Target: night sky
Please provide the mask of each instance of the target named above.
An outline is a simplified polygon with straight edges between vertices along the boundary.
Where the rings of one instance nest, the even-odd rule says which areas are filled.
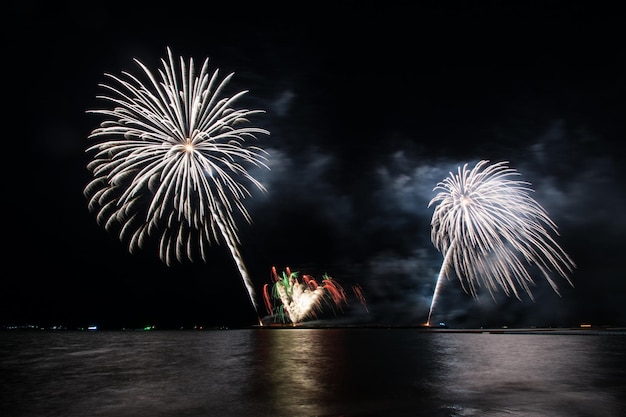
[[[102,119],[86,111],[102,107],[99,84],[107,80],[103,74],[140,73],[135,57],[156,72],[170,47],[176,57],[193,58],[198,66],[205,59],[223,75],[235,72],[228,91],[250,90],[238,104],[267,111],[253,123],[270,131],[259,143],[269,154],[269,170],[253,171],[268,193],[255,192],[245,203],[254,222],[239,222],[240,250],[260,298],[262,286],[271,282],[271,266],[321,277],[325,272],[342,284],[350,297],[352,285],[360,284],[367,300],[367,312],[353,297],[343,313],[322,319],[335,324],[424,324],[436,280],[443,258],[429,239],[435,185],[464,163],[472,166],[480,160],[506,161],[533,185],[535,197],[559,228],[558,242],[578,265],[570,277],[575,287],[556,275],[560,298],[540,275],[533,288],[534,303],[523,292],[521,300],[482,293],[478,301],[463,292],[456,278],[446,282],[433,319],[451,327],[626,325],[625,208],[626,40],[624,16],[617,3],[572,1],[464,2],[430,2],[407,6],[402,2],[277,2],[208,4],[182,1],[167,6],[137,2],[86,2],[77,5],[32,1],[14,3],[4,13],[12,26],[3,25],[3,139],[6,158],[2,177],[4,236],[0,298],[0,325],[22,324],[80,326],[97,325],[103,328],[156,326],[163,328],[254,325],[257,317],[226,246],[214,246],[209,262],[166,267],[153,249],[130,255],[125,244],[96,224],[82,191],[90,178],[87,137]]]

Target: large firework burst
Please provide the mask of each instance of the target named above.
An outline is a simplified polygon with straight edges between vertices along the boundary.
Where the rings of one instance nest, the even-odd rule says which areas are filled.
[[[428,324],[438,295],[443,275],[448,276],[450,267],[454,270],[465,292],[477,297],[477,287],[484,286],[492,296],[501,287],[507,296],[513,294],[520,299],[518,288],[522,289],[533,299],[529,284],[534,282],[528,268],[531,263],[538,267],[555,292],[559,294],[557,285],[550,275],[555,271],[573,285],[567,275],[576,265],[554,239],[550,233],[558,235],[557,228],[544,209],[530,195],[530,183],[513,178],[521,175],[504,162],[488,165],[489,161],[481,160],[472,169],[468,169],[466,164],[437,185],[433,190],[441,190],[430,202],[429,207],[437,202],[431,222],[431,239],[436,248],[445,255],[435,289],[428,318]]]
[[[265,129],[249,126],[248,118],[264,111],[233,108],[235,102],[248,91],[242,91],[230,96],[223,93],[234,73],[220,79],[217,70],[209,73],[208,58],[204,62],[198,75],[195,71],[193,58],[186,63],[181,56],[178,68],[171,52],[167,47],[168,60],[161,59],[162,67],[158,72],[159,78],[137,59],[134,60],[143,71],[144,81],[125,71],[121,76],[106,74],[112,84],[100,84],[108,93],[97,97],[112,104],[112,109],[89,110],[106,118],[88,137],[98,141],[86,150],[95,154],[88,166],[94,178],[85,188],[89,209],[97,213],[97,221],[108,230],[115,230],[121,241],[128,242],[130,253],[144,245],[148,236],[158,238],[159,256],[169,266],[173,261],[194,260],[199,257],[205,262],[211,242],[220,243],[220,237],[227,244],[247,289],[252,303],[258,313],[253,287],[238,249],[238,231],[233,212],[238,211],[249,223],[251,219],[242,201],[251,194],[246,183],[265,191],[264,187],[246,169],[250,166],[266,167],[266,151],[247,142],[257,139],[257,134],[270,134]]]

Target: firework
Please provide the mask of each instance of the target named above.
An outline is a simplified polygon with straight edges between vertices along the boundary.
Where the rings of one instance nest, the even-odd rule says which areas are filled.
[[[137,59],[135,61],[143,72],[145,83],[126,71],[120,76],[105,74],[113,83],[100,85],[108,93],[97,97],[111,104],[113,108],[87,111],[106,117],[99,127],[92,131],[89,137],[98,141],[86,150],[95,154],[88,166],[94,177],[85,188],[89,209],[96,213],[98,223],[110,231],[116,231],[121,241],[127,242],[131,253],[144,245],[148,237],[158,240],[160,259],[169,266],[175,261],[202,259],[206,263],[211,242],[220,243],[220,237],[227,244],[249,294],[251,301],[258,314],[253,287],[238,249],[239,242],[234,212],[252,222],[242,200],[251,195],[246,183],[264,191],[264,187],[247,170],[248,166],[266,167],[266,152],[250,143],[260,134],[270,134],[265,129],[250,126],[248,118],[264,111],[234,108],[234,103],[248,91],[242,91],[230,96],[223,93],[234,73],[220,79],[217,69],[210,74],[207,58],[197,75],[192,58],[186,63],[182,56],[178,65],[167,47],[168,60],[161,59],[162,67],[158,72],[159,78]]]
[[[325,274],[320,284],[311,275],[302,275],[302,280],[298,279],[299,273],[293,272],[288,268],[279,276],[275,267],[272,267],[272,276],[274,283],[270,288],[269,284],[264,284],[263,291],[265,304],[269,313],[278,317],[285,323],[287,317],[294,325],[311,317],[315,318],[322,311],[324,303],[334,308],[341,309],[342,304],[347,304],[346,294],[341,286],[329,276]],[[275,308],[271,300],[279,300],[280,304]]]
[[[489,161],[481,160],[471,169],[459,167],[456,175],[452,174],[434,187],[440,192],[430,201],[429,206],[438,203],[434,211],[431,223],[431,239],[436,248],[445,254],[434,291],[427,322],[428,325],[441,288],[442,278],[449,276],[449,270],[453,269],[464,291],[477,299],[477,287],[485,286],[492,297],[500,287],[508,297],[512,294],[519,299],[519,288],[523,290],[533,299],[529,285],[534,282],[526,265],[535,264],[558,295],[558,287],[550,275],[555,271],[573,285],[567,275],[575,268],[575,264],[551,236],[551,232],[558,235],[557,228],[546,212],[530,195],[530,183],[516,179],[520,174],[503,162],[487,165]]]
[[[355,284],[352,288],[355,295],[361,304],[364,308],[366,312],[370,312],[369,311],[367,307],[367,302],[362,288],[359,284]]]

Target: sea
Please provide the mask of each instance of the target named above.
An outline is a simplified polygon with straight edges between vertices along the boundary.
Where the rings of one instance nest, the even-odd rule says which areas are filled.
[[[237,329],[122,331],[0,331],[0,417],[119,417],[340,416],[344,417],[401,416],[471,416],[626,417],[626,332],[612,331],[456,331],[452,329],[428,331],[412,328],[252,328]]]

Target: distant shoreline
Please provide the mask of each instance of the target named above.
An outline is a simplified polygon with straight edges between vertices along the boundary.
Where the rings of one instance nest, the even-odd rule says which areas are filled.
[[[296,325],[288,324],[255,325],[251,327],[258,329],[333,329],[387,329],[391,330],[396,329],[414,329],[421,332],[430,333],[478,333],[501,334],[584,334],[588,335],[595,334],[622,334],[626,335],[626,327],[554,327],[500,328],[454,328],[434,326],[416,325],[386,325],[382,324],[376,325],[334,325],[312,324],[305,323]]]
[[[388,330],[403,329],[408,330],[412,329],[418,332],[429,333],[465,333],[488,334],[515,334],[590,335],[626,335],[626,327],[596,326],[572,327],[537,327],[511,328],[507,327],[495,328],[453,328],[437,326],[415,325],[369,324],[338,325],[334,324],[308,323],[292,324],[273,323],[264,325],[240,326],[233,327],[223,326],[187,328],[161,328],[153,326],[142,328],[99,328],[95,326],[91,328],[48,328],[33,326],[4,326],[0,330],[6,332],[40,331],[45,332],[135,332],[162,331],[206,331],[229,330],[299,330],[326,329],[330,330],[337,329],[346,330],[355,329]]]

